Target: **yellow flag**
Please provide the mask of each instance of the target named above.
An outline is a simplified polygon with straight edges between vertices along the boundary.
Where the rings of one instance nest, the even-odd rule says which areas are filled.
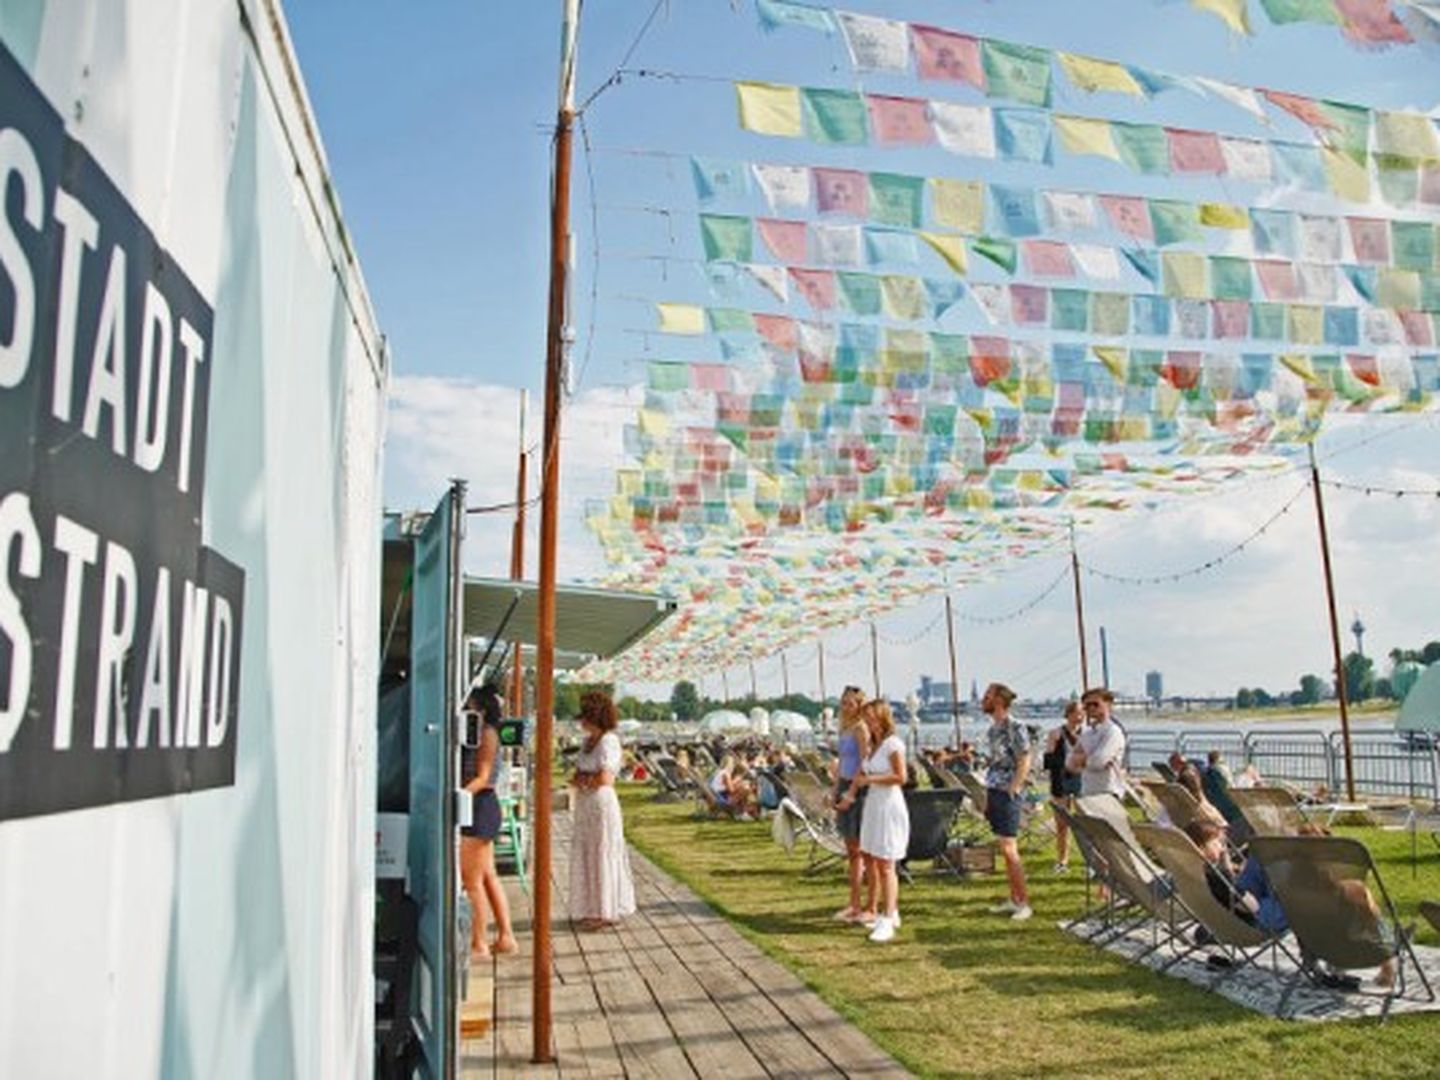
[[[1358,162],[1346,152],[1330,147],[1321,147],[1322,160],[1329,187],[1340,198],[1351,202],[1364,203],[1370,200],[1370,184],[1368,171],[1365,165]]]
[[[1323,343],[1323,309],[1315,305],[1287,305],[1289,339],[1293,344],[1318,345]]]
[[[970,510],[980,510],[989,509],[993,504],[993,495],[988,489],[972,487],[965,490],[965,496],[966,508]]]
[[[1056,114],[1053,118],[1053,125],[1067,151],[1071,153],[1097,155],[1119,160],[1119,154],[1114,141],[1110,124],[1107,120]]]
[[[1207,202],[1200,205],[1200,221],[1202,225],[1218,228],[1241,230],[1249,229],[1250,223],[1247,208],[1228,204]]]
[[[1309,357],[1303,354],[1287,354],[1280,354],[1278,358],[1282,364],[1309,385],[1316,385],[1318,381]]]
[[[888,316],[903,320],[913,321],[925,318],[927,311],[927,295],[919,278],[907,275],[884,275],[881,279],[883,309]]]
[[[980,181],[969,181],[936,178],[930,180],[933,216],[938,224],[967,233],[980,233],[983,229],[984,205],[984,184]]]
[[[1162,253],[1163,282],[1165,295],[1190,299],[1203,299],[1208,297],[1207,272],[1207,257],[1200,253],[1167,251]]]
[[[1143,89],[1125,67],[1114,62],[1087,57],[1065,52],[1057,52],[1056,55],[1069,81],[1077,88],[1089,92],[1102,90],[1115,91],[1144,97]]]
[[[1435,126],[1428,116],[1420,113],[1376,111],[1376,148],[1378,153],[1423,161],[1434,161],[1440,158],[1440,143]]]
[[[705,311],[703,307],[691,304],[662,302],[656,304],[659,321],[659,329],[663,332],[681,334],[703,334],[705,330]]]
[[[1377,302],[1380,307],[1404,310],[1415,310],[1421,308],[1422,292],[1422,285],[1419,273],[1414,270],[1384,267],[1379,269],[1377,285]]]
[[[1154,388],[1153,407],[1155,416],[1161,419],[1171,419],[1175,416],[1182,397],[1182,392],[1176,388],[1169,382],[1162,379],[1157,382]]]
[[[759,82],[737,82],[735,86],[737,95],[740,123],[743,128],[763,134],[787,137],[800,137],[802,133],[800,93],[796,86]]]
[[[1116,431],[1117,440],[1124,442],[1146,440],[1150,435],[1150,426],[1148,418],[1144,416],[1123,416],[1118,419]]]
[[[763,473],[756,472],[754,487],[756,501],[767,502],[778,502],[780,498],[780,486],[777,481]]]
[[[1191,0],[1191,5],[1198,9],[1210,12],[1226,23],[1234,32],[1249,35],[1251,31],[1248,19],[1247,0]]]
[[[629,496],[640,494],[643,489],[643,479],[639,470],[631,469],[621,469],[616,472],[616,482],[617,494]]]
[[[639,428],[643,434],[658,438],[662,438],[670,432],[670,420],[668,416],[656,410],[642,409],[639,412]]]
[[[923,231],[919,234],[959,276],[967,273],[967,256],[963,237]]]
[[[1125,381],[1128,363],[1128,352],[1126,348],[1118,346],[1092,346],[1091,350],[1106,368],[1116,382],[1122,383]]]

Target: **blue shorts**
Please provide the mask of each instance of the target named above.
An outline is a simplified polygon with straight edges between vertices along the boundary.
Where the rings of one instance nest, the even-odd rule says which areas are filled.
[[[996,837],[1013,838],[1019,835],[1023,797],[1011,795],[1007,788],[987,788],[985,817]]]
[[[485,788],[473,795],[471,824],[461,828],[462,835],[470,838],[493,841],[500,831],[501,823],[501,812],[498,799],[493,788]]]
[[[843,838],[855,840],[859,839],[865,801],[869,788],[862,786],[858,790],[855,802],[848,809],[837,810],[836,817],[837,829]],[[841,779],[837,785],[835,799],[837,803],[848,792],[852,781]]]

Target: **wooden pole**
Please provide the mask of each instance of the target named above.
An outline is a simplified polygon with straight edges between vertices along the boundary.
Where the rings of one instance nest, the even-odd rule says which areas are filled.
[[[728,678],[728,669],[722,669],[721,674],[724,699],[724,704],[728,707],[731,699]]]
[[[1352,751],[1348,713],[1348,695],[1343,664],[1342,650],[1321,482],[1312,441],[1308,446],[1312,488],[1314,493],[1325,583],[1344,756],[1346,791],[1347,802],[1355,802],[1355,794]]]
[[[870,634],[872,650],[872,674],[875,697],[879,698],[881,694],[880,683],[877,628],[875,622],[871,619],[870,626]]]
[[[1079,647],[1080,667],[1082,679],[1080,689],[1082,693],[1089,688],[1088,664],[1080,572],[1075,540],[1073,519],[1069,526],[1069,534]]]
[[[948,588],[945,595],[945,609],[952,692],[951,699],[952,720],[956,749],[961,748],[961,731],[957,654],[952,602]]]
[[[512,535],[511,565],[510,570],[512,579],[518,581],[524,578],[524,538],[527,489],[526,415],[528,391],[522,389],[520,394],[519,442],[515,517]],[[524,690],[523,647],[516,641],[511,677],[510,700],[511,716],[525,716],[523,694]]]
[[[818,678],[821,709],[825,707],[827,698],[823,639],[818,639],[817,644]]]
[[[782,674],[782,684],[784,697],[788,698],[790,695],[790,686],[788,670],[788,660],[785,652],[783,650],[780,655]]]
[[[750,686],[750,695],[752,702],[758,701],[758,692],[756,674],[753,658],[748,663]]]
[[[534,849],[533,881],[534,885],[532,981],[532,1063],[554,1062],[552,1027],[551,846],[556,579],[561,401],[564,381],[570,185],[575,93],[575,72],[580,0],[563,0],[559,100],[554,148],[547,342],[544,388],[544,421],[541,472],[541,513],[537,612]]]

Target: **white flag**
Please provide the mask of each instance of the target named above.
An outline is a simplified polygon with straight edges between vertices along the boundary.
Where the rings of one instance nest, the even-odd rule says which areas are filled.
[[[1096,227],[1096,211],[1094,199],[1091,195],[1084,193],[1057,191],[1045,191],[1042,196],[1047,213],[1054,228],[1069,231]]]
[[[1271,180],[1272,170],[1269,146],[1256,140],[1222,137],[1220,141],[1221,150],[1225,163],[1227,175],[1239,179],[1267,183]]]
[[[837,12],[853,64],[859,71],[882,71],[907,72],[909,65],[909,39],[907,25],[902,22],[851,13]]]
[[[747,263],[743,266],[758,282],[783,303],[788,303],[789,295],[789,280],[785,267],[772,265]]]
[[[810,168],[803,166],[765,164],[757,163],[752,165],[752,171],[771,209],[777,211],[784,209],[803,209],[808,207],[811,199]]]
[[[1302,215],[1298,216],[1298,250],[1300,259],[1318,262],[1339,262],[1342,257],[1340,222],[1334,217]]]
[[[1119,280],[1121,276],[1120,258],[1114,247],[1085,244],[1071,244],[1071,250],[1074,260],[1083,274],[1091,279],[1109,281]]]
[[[996,148],[992,114],[989,107],[963,105],[950,102],[930,101],[930,109],[937,139],[943,148],[953,153],[972,157],[995,158]]]
[[[833,225],[816,223],[811,225],[812,248],[816,262],[823,266],[858,266],[862,264],[862,235],[860,225]]]

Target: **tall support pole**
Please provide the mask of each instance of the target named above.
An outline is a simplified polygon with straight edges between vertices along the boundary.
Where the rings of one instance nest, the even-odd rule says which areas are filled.
[[[958,751],[962,742],[961,731],[957,652],[953,613],[952,599],[947,587],[945,598],[945,609],[950,672],[951,676],[951,704],[954,744]]]
[[[872,674],[874,689],[874,694],[877,699],[881,696],[879,666],[878,643],[878,636],[875,622],[871,619],[870,626],[870,631],[872,658]]]
[[[1345,682],[1341,642],[1326,521],[1320,476],[1312,442],[1308,447],[1312,486],[1315,500],[1327,601],[1344,756],[1347,802],[1355,802],[1353,763],[1348,711],[1348,694]]]
[[[721,672],[722,686],[725,706],[728,707],[731,699],[728,677],[728,670],[722,668]]]
[[[1088,662],[1080,572],[1075,540],[1073,519],[1069,526],[1070,549],[1078,635],[1082,693],[1089,687]]]
[[[571,157],[575,102],[575,76],[580,0],[562,0],[563,6],[558,110],[554,146],[549,292],[541,476],[541,512],[537,618],[534,803],[532,1010],[532,1063],[554,1062],[552,1029],[551,842],[556,585],[561,400],[564,377]]]
[[[526,417],[528,398],[528,391],[522,389],[520,393],[519,437],[515,518],[512,535],[512,544],[510,572],[513,580],[522,580],[524,573],[524,543],[528,456],[526,449]],[[523,649],[518,641],[515,645],[509,697],[512,716],[525,716],[523,695],[524,687]]]
[[[783,695],[787,698],[790,696],[790,686],[788,670],[788,659],[786,654],[783,650],[780,655],[781,662]]]
[[[825,708],[827,696],[825,669],[825,656],[823,639],[818,639],[817,645],[818,679],[821,709]]]
[[[748,663],[750,686],[750,695],[752,702],[758,701],[758,691],[755,667],[752,658]]]
[[[1108,649],[1108,637],[1106,628],[1102,625],[1099,629],[1099,637],[1101,649],[1101,658],[1102,686],[1109,688],[1110,684]]]

